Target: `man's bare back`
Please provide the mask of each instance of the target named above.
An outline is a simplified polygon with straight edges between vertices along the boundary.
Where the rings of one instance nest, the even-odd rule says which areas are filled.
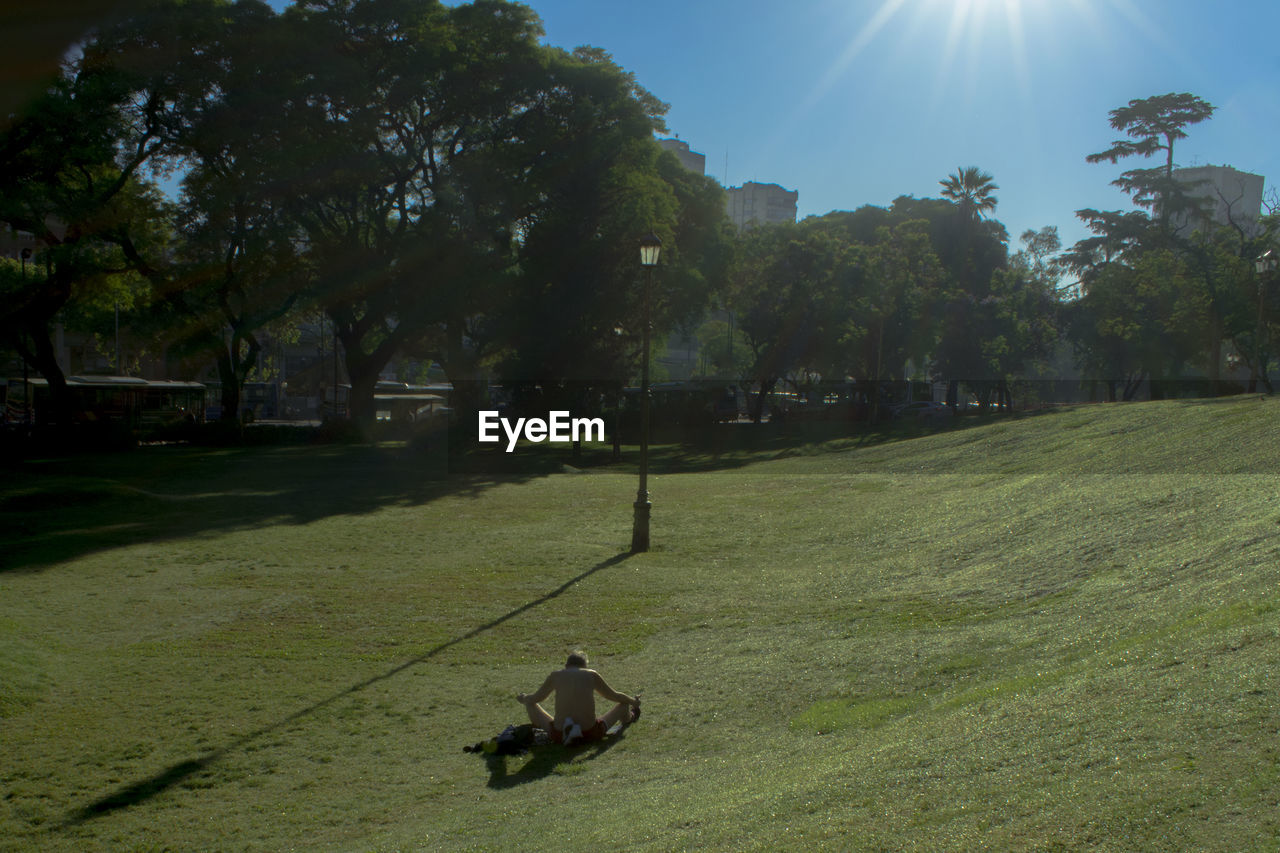
[[[629,722],[639,715],[639,698],[624,694],[611,688],[599,673],[586,667],[586,656],[576,651],[571,655],[565,667],[548,675],[539,689],[533,694],[519,694],[516,699],[526,706],[531,722],[546,730],[558,739],[565,732],[567,719],[581,727],[586,739],[598,739],[617,722]],[[601,718],[595,717],[595,693],[618,704]],[[555,713],[552,717],[538,704],[555,692]]]

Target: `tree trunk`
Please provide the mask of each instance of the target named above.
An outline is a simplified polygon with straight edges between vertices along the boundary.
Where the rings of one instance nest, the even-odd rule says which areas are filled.
[[[478,365],[473,355],[467,351],[463,338],[463,322],[459,318],[450,322],[446,331],[446,343],[445,352],[440,360],[452,387],[451,403],[453,422],[471,434],[477,430],[477,417],[479,412],[488,406],[488,392],[487,383],[480,375]]]
[[[224,422],[238,422],[240,418],[239,408],[241,396],[241,385],[229,349],[222,347],[215,358],[221,385],[220,398],[221,411],[220,420]]]
[[[1211,323],[1211,336],[1209,352],[1208,376],[1210,385],[1210,396],[1216,397],[1220,395],[1220,384],[1223,337],[1221,320],[1215,316]]]
[[[373,363],[369,358],[358,359],[354,364],[349,356],[346,360],[350,384],[348,403],[348,417],[362,432],[373,426],[377,417],[374,393],[380,370],[382,365]]]
[[[369,354],[364,352],[363,341],[368,338],[371,330],[355,321],[338,319],[331,311],[330,317],[343,348],[343,360],[350,384],[348,399],[348,416],[362,431],[372,427],[376,420],[374,393],[380,373],[403,342],[404,335],[396,330],[382,330],[388,333]],[[335,365],[334,387],[336,407],[338,380]]]
[[[620,413],[622,393],[621,387],[614,389],[613,410],[612,453],[612,460],[616,462],[621,459],[621,437],[620,433],[621,425],[621,411]]]
[[[28,362],[48,382],[49,394],[48,423],[63,426],[68,425],[73,421],[76,408],[75,400],[67,385],[65,375],[58,363],[56,348],[50,333],[58,313],[70,302],[72,273],[60,267],[50,269],[42,281],[35,278],[22,282],[28,287],[16,294],[14,299],[6,305],[5,325],[10,329],[12,342]]]
[[[761,423],[763,415],[763,411],[767,394],[771,392],[776,383],[776,378],[765,379],[765,378],[758,379],[758,392],[755,399],[752,403],[751,410],[751,415],[753,423],[757,424]]]
[[[1150,392],[1149,396],[1150,400],[1166,400],[1167,390],[1166,380],[1152,376],[1149,382],[1149,386]]]
[[[56,351],[46,327],[29,333],[32,346],[28,353],[31,364],[48,382],[50,401],[49,406],[48,421],[50,425],[67,426],[73,422],[76,405],[75,400],[67,384],[65,375],[57,361]]]
[[[1122,399],[1126,402],[1133,401],[1140,390],[1141,385],[1145,377],[1145,371],[1138,374],[1126,377]]]

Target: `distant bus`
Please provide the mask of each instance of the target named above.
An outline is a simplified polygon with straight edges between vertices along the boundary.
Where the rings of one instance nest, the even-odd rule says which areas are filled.
[[[110,422],[123,424],[133,430],[144,432],[182,421],[197,422],[203,420],[206,387],[199,383],[112,376],[73,376],[66,379],[68,390],[73,400],[72,423],[85,424]],[[47,428],[53,421],[52,397],[47,380],[40,378],[14,378],[7,381],[5,390],[4,421],[8,427]]]
[[[280,403],[281,391],[281,382],[246,382],[242,384],[240,395],[240,420],[247,422],[265,419],[269,420],[284,417],[283,408]],[[221,397],[222,384],[219,380],[206,383],[207,392],[205,416],[207,421],[218,421],[222,415]]]
[[[719,380],[678,380],[652,383],[650,387],[650,417],[652,425],[675,426],[694,426],[737,420],[746,410],[747,397],[735,385]],[[625,411],[624,418],[628,424],[638,423],[640,400],[640,388],[633,386],[622,388],[622,404]]]
[[[427,385],[416,385],[386,380],[376,382],[374,397],[376,420],[381,421],[411,422],[449,414],[448,403],[451,386],[446,383]]]

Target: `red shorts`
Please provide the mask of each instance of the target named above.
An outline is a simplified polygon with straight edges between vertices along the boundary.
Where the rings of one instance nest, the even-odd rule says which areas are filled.
[[[597,719],[594,725],[590,727],[583,728],[580,742],[593,742],[602,740],[607,735],[607,727],[602,719]],[[553,724],[550,731],[550,736],[553,743],[560,744],[563,742],[563,732]]]

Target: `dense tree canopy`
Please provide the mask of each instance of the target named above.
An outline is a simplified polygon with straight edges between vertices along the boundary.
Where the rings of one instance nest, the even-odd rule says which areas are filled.
[[[277,14],[261,3],[197,0],[149,4],[94,37],[74,66],[0,141],[8,165],[1,220],[35,234],[43,247],[27,278],[3,276],[11,294],[2,326],[5,338],[50,377],[59,375],[48,339],[51,318],[80,292],[112,274],[140,273],[150,285],[148,314],[133,319],[164,338],[172,355],[204,353],[220,368],[226,414],[235,415],[235,390],[258,359],[260,329],[291,311],[320,307],[328,316],[342,345],[356,418],[371,419],[373,385],[393,355],[411,351],[440,362],[463,400],[479,403],[477,380],[496,359],[541,381],[562,381],[596,359],[614,327],[637,328],[634,240],[653,229],[668,241],[656,320],[662,328],[696,315],[728,262],[719,187],[684,173],[652,141],[665,107],[599,49],[562,50],[541,45],[541,25],[528,6],[496,0],[449,6],[433,0],[366,0],[302,3]],[[181,197],[166,205],[141,182],[148,163],[181,179]],[[566,329],[565,303],[589,303],[578,330]]]
[[[136,242],[164,243],[162,206],[156,192],[143,181],[148,166],[167,152],[177,133],[179,106],[194,97],[183,88],[191,83],[172,69],[121,61],[120,33],[111,31],[85,47],[76,65],[58,79],[0,134],[0,221],[34,236],[38,250],[19,278],[4,276],[4,306],[0,310],[0,335],[49,381],[56,418],[68,418],[70,402],[53,343],[54,320],[73,304],[109,299],[133,301],[123,278],[132,268],[122,249],[122,237],[130,234]]]
[[[1131,100],[1126,106],[1110,111],[1110,127],[1125,133],[1130,138],[1115,141],[1107,150],[1089,155],[1087,161],[1093,163],[1105,162],[1117,163],[1120,159],[1137,156],[1145,158],[1163,155],[1164,162],[1158,167],[1126,170],[1113,183],[1131,196],[1136,205],[1153,211],[1162,228],[1167,230],[1171,217],[1195,207],[1195,203],[1185,186],[1174,178],[1174,147],[1176,142],[1187,137],[1186,127],[1208,120],[1216,108],[1199,97],[1186,93],[1170,93],[1165,95]]]
[[[1195,195],[1174,179],[1174,145],[1215,109],[1195,96],[1173,94],[1134,101],[1111,113],[1111,126],[1126,135],[1090,162],[1162,156],[1159,168],[1126,170],[1117,181],[1140,210],[1077,212],[1094,234],[1060,255],[1055,229],[1027,232],[1013,256],[996,211],[995,178],[975,166],[939,180],[941,199],[912,198],[734,235],[725,218],[723,191],[714,180],[687,171],[655,143],[666,107],[600,49],[547,47],[532,9],[504,0],[448,5],[437,0],[314,0],[277,12],[257,0],[156,0],[98,31],[38,100],[0,132],[0,221],[36,237],[30,262],[0,264],[0,337],[48,379],[57,400],[66,396],[51,337],[55,318],[93,329],[110,306],[125,305],[135,331],[166,348],[170,362],[214,365],[222,381],[224,417],[236,417],[239,387],[261,359],[263,330],[322,312],[340,342],[357,420],[372,420],[374,383],[393,358],[410,354],[442,365],[462,414],[483,404],[486,379],[536,391],[541,404],[584,408],[633,379],[646,313],[655,334],[704,326],[712,303],[730,308],[717,361],[733,370],[733,346],[762,415],[764,396],[781,382],[932,378],[1007,402],[1010,383],[1049,359],[1066,331],[1087,375],[1109,381],[1115,396],[1131,396],[1142,380],[1175,378],[1197,363],[1215,380],[1224,342],[1264,377],[1273,339],[1268,290],[1251,268],[1274,234],[1243,222],[1186,233]],[[636,252],[639,235],[658,233],[664,251],[646,312]],[[179,190],[167,198],[156,187],[162,178]]]
[[[1187,137],[1189,127],[1209,119],[1216,108],[1195,95],[1172,93],[1133,101],[1111,112],[1111,126],[1130,137],[1115,142],[1109,149],[1087,156],[1088,162],[1116,162],[1127,157],[1161,157],[1160,166],[1127,170],[1113,182],[1132,197],[1138,211],[1077,211],[1095,235],[1081,241],[1063,255],[1064,264],[1078,277],[1079,297],[1070,309],[1070,326],[1080,362],[1089,376],[1106,381],[1113,395],[1132,396],[1144,380],[1150,380],[1153,395],[1162,393],[1163,380],[1183,378],[1192,369],[1202,372],[1214,391],[1219,390],[1225,343],[1233,343],[1238,357],[1253,365],[1270,347],[1261,334],[1269,329],[1262,316],[1265,304],[1252,264],[1275,239],[1271,229],[1233,211],[1225,227],[1202,213],[1207,191],[1176,177],[1175,143]]]

